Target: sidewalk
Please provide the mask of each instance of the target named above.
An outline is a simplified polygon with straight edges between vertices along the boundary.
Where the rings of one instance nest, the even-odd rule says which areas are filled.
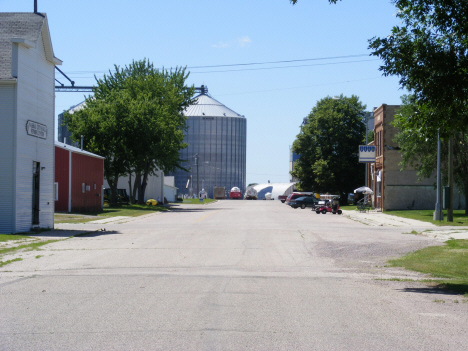
[[[385,214],[381,212],[372,211],[366,212],[361,212],[353,210],[343,210],[343,215],[352,220],[371,226],[389,226],[405,228],[408,232],[408,233],[414,231],[421,235],[434,238],[439,241],[445,241],[451,239],[468,239],[468,227],[462,227],[438,226],[428,222],[421,221]]]

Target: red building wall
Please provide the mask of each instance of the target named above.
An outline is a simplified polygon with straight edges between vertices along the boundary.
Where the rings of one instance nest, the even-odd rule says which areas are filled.
[[[60,212],[67,212],[68,210],[69,181],[69,151],[55,146],[55,182],[58,183],[58,201],[55,201],[55,211]]]
[[[101,197],[103,182],[103,172],[104,160],[76,153],[72,153],[72,197],[71,206],[73,212],[91,212],[101,210]]]
[[[71,171],[72,172],[71,181],[71,212],[95,212],[101,210],[101,201],[103,181],[104,161],[103,159],[71,151],[72,162]],[[69,160],[70,150],[55,146],[55,180],[58,184],[58,199],[55,203],[55,211],[62,212],[68,212],[69,192]]]

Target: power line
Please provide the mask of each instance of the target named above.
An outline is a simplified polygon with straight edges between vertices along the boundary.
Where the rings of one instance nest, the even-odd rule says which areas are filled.
[[[251,71],[268,70],[277,69],[294,68],[303,67],[322,66],[342,64],[367,62],[378,61],[380,59],[372,59],[368,60],[348,61],[337,62],[325,63],[305,65],[282,66],[269,67],[253,68],[248,68],[228,70],[201,71],[190,71],[191,74],[210,73],[223,73],[230,72]],[[95,78],[89,76],[85,77],[82,76],[78,78]],[[74,73],[77,74],[79,73]]]
[[[229,72],[250,71],[266,70],[277,69],[291,68],[302,67],[319,66],[332,65],[348,63],[366,62],[373,61],[377,61],[380,59],[372,59],[370,60],[349,61],[343,62],[328,63],[316,64],[305,65],[283,66],[268,67],[256,68],[252,68],[240,69],[228,70],[210,71],[206,71],[190,72],[191,74],[206,73],[220,73]]]
[[[216,68],[219,67],[249,66],[252,65],[257,65],[274,64],[283,63],[302,62],[309,61],[330,60],[346,58],[360,57],[369,56],[368,54],[361,54],[357,55],[350,55],[329,57],[317,58],[301,59],[274,61],[255,62],[249,63],[241,63],[229,64],[217,65],[195,66],[187,66],[187,69]],[[116,72],[113,70],[99,70],[95,71],[69,71],[68,74],[87,74],[91,73],[98,74],[102,74],[110,72]],[[300,66],[289,66],[292,67],[302,67]],[[362,62],[360,61],[350,61],[353,62]]]
[[[300,89],[314,87],[329,85],[332,85],[348,83],[373,80],[384,78],[386,78],[384,76],[380,76],[380,77],[351,80],[336,82],[317,84],[312,85],[302,86],[283,88],[272,89],[253,91],[236,93],[224,94],[216,94],[217,97],[221,96],[238,95],[246,94],[259,93],[277,91],[287,90]]]
[[[367,54],[361,54],[357,55],[351,55],[331,57],[317,58],[305,59],[285,60],[281,61],[259,62],[249,63],[227,64],[222,65],[200,66],[187,67],[188,69],[207,68],[225,67],[240,66],[257,65],[272,64],[283,63],[302,62],[306,61],[325,60],[336,59],[356,57],[370,56]]]

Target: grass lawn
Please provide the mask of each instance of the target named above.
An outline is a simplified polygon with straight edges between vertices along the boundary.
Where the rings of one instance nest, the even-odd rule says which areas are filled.
[[[468,240],[457,240],[453,239],[447,241],[444,246],[438,246],[428,247],[409,254],[400,258],[388,261],[390,265],[400,267],[411,270],[429,274],[436,278],[435,283],[438,287],[453,290],[465,294],[465,297],[468,297]]]
[[[393,215],[410,219],[413,219],[427,222],[442,226],[468,226],[468,215],[465,215],[465,210],[453,210],[453,222],[447,222],[447,211],[443,211],[444,215],[444,221],[434,221],[433,216],[434,210],[404,210],[402,211],[385,211],[384,213],[389,215]]]
[[[25,240],[32,239],[32,237],[23,235],[11,234],[0,234],[0,243],[4,243],[9,242],[7,241],[21,240]],[[1,247],[1,244],[0,245]]]
[[[167,208],[162,206],[153,206],[134,204],[133,204],[126,206],[128,205],[105,206],[103,210],[99,212],[95,213],[55,213],[54,220],[55,223],[83,223],[96,220],[119,216],[124,216],[135,217],[156,212],[167,211]]]
[[[184,199],[182,203],[185,204],[206,204],[211,203],[217,201],[213,199],[203,199],[203,202],[200,202],[199,199]]]
[[[355,205],[349,205],[341,206],[340,204],[340,209],[345,210],[357,210],[357,206]]]

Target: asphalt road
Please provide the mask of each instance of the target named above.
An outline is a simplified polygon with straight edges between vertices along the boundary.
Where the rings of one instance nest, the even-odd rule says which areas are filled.
[[[169,212],[102,224],[62,224],[59,228],[82,230],[106,230],[63,240],[44,246],[42,250],[21,253],[22,260],[0,268],[0,350],[467,350],[468,301],[461,296],[439,291],[415,282],[395,281],[389,279],[420,279],[423,275],[385,266],[386,260],[430,245],[441,245],[436,240],[424,236],[407,234],[412,228],[389,226],[372,226],[338,215],[318,215],[309,210],[293,209],[277,201],[221,201],[208,205],[181,205]]]

